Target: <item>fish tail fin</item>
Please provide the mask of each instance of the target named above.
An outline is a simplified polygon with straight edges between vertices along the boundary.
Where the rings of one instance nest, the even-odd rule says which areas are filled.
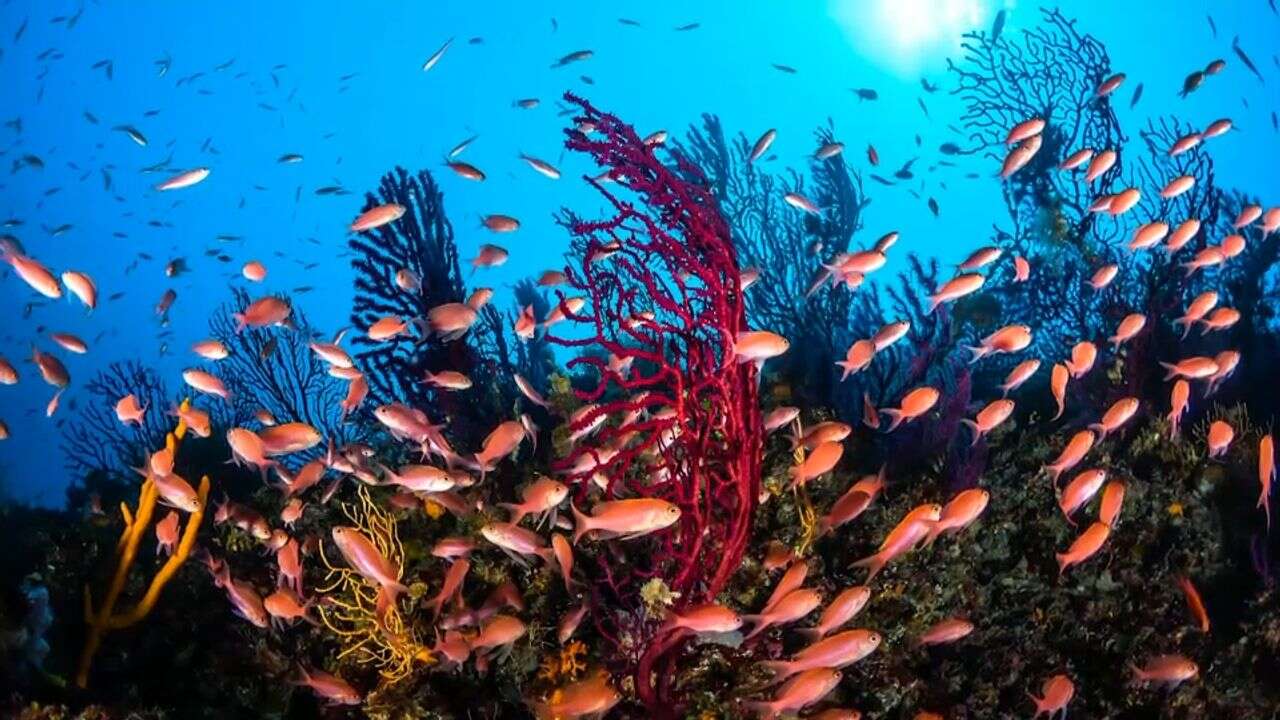
[[[756,714],[762,718],[773,718],[777,717],[777,711],[775,707],[771,702],[763,701],[751,701],[743,704],[743,707],[747,712]]]
[[[1167,371],[1163,381],[1167,381],[1177,376],[1178,371],[1175,365],[1161,361],[1160,365]]]
[[[966,346],[966,348],[973,354],[969,362],[971,364],[986,356],[990,352],[989,348],[982,346]]]
[[[838,361],[833,363],[838,367],[842,368],[841,381],[842,383],[851,374],[852,370],[853,364],[847,361]]]
[[[960,420],[960,423],[972,429],[974,435],[971,443],[971,447],[977,444],[977,443],[982,436],[982,433],[978,425],[975,421],[966,418]]]
[[[571,501],[570,506],[574,524],[572,544],[576,545],[582,537],[592,530],[590,518],[577,509],[575,504]]]
[[[885,430],[886,433],[891,432],[901,424],[903,417],[902,411],[895,409],[886,409],[880,411],[889,416],[891,421],[889,426]]]
[[[231,313],[232,317],[236,323],[236,333],[239,334],[248,326],[244,314],[240,313]]]
[[[744,636],[743,641],[750,640],[771,626],[771,624],[764,621],[763,616],[759,615],[746,615],[742,617],[743,623],[751,622],[754,626],[750,633]]]
[[[864,567],[869,569],[869,574],[865,582],[870,582],[884,566],[884,558],[878,553],[856,561],[851,565],[854,567]]]
[[[1067,554],[1063,553],[1056,553],[1055,555],[1059,568],[1059,577],[1061,578],[1064,573],[1069,563]]]
[[[1097,442],[1101,442],[1106,437],[1107,433],[1105,426],[1100,423],[1093,423],[1087,426],[1088,428],[1098,434]]]
[[[938,308],[942,301],[940,300],[939,296],[935,295],[931,295],[929,298],[930,302],[926,314],[931,314]]]

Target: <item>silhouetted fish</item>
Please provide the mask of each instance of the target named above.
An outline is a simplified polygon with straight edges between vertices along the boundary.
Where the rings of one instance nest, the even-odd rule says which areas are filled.
[[[1265,80],[1252,61],[1240,46],[1238,36],[1234,36],[1232,44],[1232,49],[1241,60],[1259,80],[1261,82],[1265,83]]]
[[[782,72],[790,74],[796,74],[797,70],[793,67],[786,65],[774,63],[771,63],[772,67]]]
[[[1130,102],[1130,107],[1131,109],[1136,106],[1142,96],[1144,86],[1142,83],[1138,83],[1135,89]]]
[[[991,40],[993,44],[998,40],[1005,25],[1006,19],[1006,11],[1002,8],[995,17],[991,31]]]

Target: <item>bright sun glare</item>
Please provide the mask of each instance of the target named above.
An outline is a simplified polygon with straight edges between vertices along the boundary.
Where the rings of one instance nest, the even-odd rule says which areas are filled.
[[[832,0],[831,14],[851,37],[861,54],[885,68],[906,75],[914,74],[927,63],[933,62],[958,46],[962,33],[980,26],[994,16],[997,8],[1009,4],[998,0]]]

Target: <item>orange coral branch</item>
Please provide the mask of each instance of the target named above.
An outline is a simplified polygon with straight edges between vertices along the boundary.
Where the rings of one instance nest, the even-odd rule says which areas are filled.
[[[124,527],[116,547],[116,567],[101,605],[95,613],[89,589],[86,585],[84,607],[88,634],[79,662],[76,683],[78,687],[85,688],[93,658],[100,646],[105,631],[126,627],[142,620],[154,607],[162,590],[190,555],[203,517],[210,485],[209,476],[203,476],[199,487],[200,509],[189,516],[184,533],[178,548],[152,579],[145,594],[132,609],[125,613],[115,614],[115,607],[136,557],[138,547],[151,522],[158,494],[153,481],[148,477],[140,488],[137,510],[133,512],[122,502],[121,511]],[[174,452],[187,429],[184,422],[180,421],[174,431],[166,436],[166,447]],[[183,400],[182,409],[189,407],[189,401]]]

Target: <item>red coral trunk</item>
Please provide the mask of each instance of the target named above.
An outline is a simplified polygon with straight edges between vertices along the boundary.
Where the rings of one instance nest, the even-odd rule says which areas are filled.
[[[566,99],[582,108],[577,130],[569,130],[567,148],[588,153],[606,170],[607,178],[636,196],[638,203],[627,202],[603,187],[599,179],[589,181],[611,202],[615,215],[602,221],[567,220],[579,258],[567,272],[571,289],[586,296],[582,310],[572,313],[563,295],[559,304],[569,321],[567,334],[549,335],[549,341],[586,351],[569,363],[570,369],[592,369],[596,385],[578,396],[594,406],[570,427],[571,432],[589,426],[603,415],[608,421],[558,463],[582,503],[596,483],[603,486],[603,497],[660,497],[681,507],[681,521],[655,538],[662,545],[641,557],[624,556],[634,547],[615,542],[601,549],[594,574],[597,623],[634,665],[638,697],[654,712],[671,713],[670,685],[681,637],[659,632],[660,622],[643,614],[639,589],[649,578],[660,578],[678,595],[677,608],[712,600],[740,565],[760,487],[762,434],[755,369],[734,359],[734,342],[746,325],[738,269],[730,231],[713,198],[700,183],[701,173],[680,156],[672,168],[663,164],[630,126],[568,94]]]

